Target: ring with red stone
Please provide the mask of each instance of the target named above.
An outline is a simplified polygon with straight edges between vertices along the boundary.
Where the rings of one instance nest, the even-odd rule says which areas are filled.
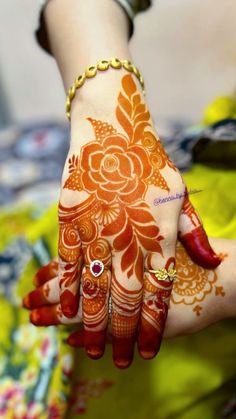
[[[90,271],[94,277],[97,277],[101,275],[104,270],[104,266],[103,262],[97,259],[97,260],[92,261],[89,266],[90,270]]]

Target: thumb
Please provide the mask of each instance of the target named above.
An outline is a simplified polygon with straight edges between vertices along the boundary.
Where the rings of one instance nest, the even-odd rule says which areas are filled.
[[[184,201],[182,209],[180,214],[179,221],[178,238],[184,247],[191,258],[193,262],[207,269],[213,269],[217,267],[221,262],[220,256],[215,253],[211,246],[209,242],[208,237],[204,229],[202,222],[199,217],[197,212],[189,200],[188,195],[186,195]]]

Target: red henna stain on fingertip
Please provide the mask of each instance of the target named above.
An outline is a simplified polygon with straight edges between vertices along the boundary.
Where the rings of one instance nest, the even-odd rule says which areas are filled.
[[[47,264],[48,265],[43,266],[37,271],[32,280],[33,284],[37,287],[39,286],[58,275],[58,266],[59,266],[58,262],[54,261],[52,261]]]
[[[32,323],[37,326],[38,324],[39,326],[40,316],[37,309],[33,310],[30,314],[30,319],[31,323]]]
[[[141,318],[140,330],[138,340],[138,350],[141,357],[147,360],[152,359],[157,355],[160,349],[162,341],[164,328],[164,323],[163,323],[160,331],[159,331],[146,321],[142,319]]]
[[[49,304],[47,299],[44,295],[42,291],[43,290],[38,290],[36,289],[28,294],[24,299],[25,305],[26,303],[26,308],[31,309],[32,309],[42,306]]]
[[[84,330],[84,345],[88,356],[93,359],[98,359],[102,357],[104,353],[105,349],[106,335],[106,330],[102,330],[98,332],[93,332],[86,330]]]
[[[102,357],[104,353],[103,349],[98,346],[92,345],[88,346],[86,348],[87,355],[92,359],[100,359]]]
[[[202,226],[200,226],[190,232],[179,236],[179,240],[183,245],[193,261],[197,264],[207,269],[215,269],[222,261],[221,257],[216,254],[210,245],[208,238]]]
[[[139,351],[140,355],[143,359],[148,360],[153,359],[156,355],[157,354],[156,351],[149,349],[142,349],[142,350],[140,349]]]
[[[76,331],[71,333],[67,339],[67,343],[71,346],[80,347],[84,347],[84,331],[82,330],[78,331]]]
[[[122,358],[116,358],[114,361],[115,364],[117,368],[121,369],[125,369],[129,367],[131,365],[132,361],[132,359]]]
[[[78,306],[79,302],[77,297],[68,290],[66,290],[61,294],[60,298],[62,311],[64,315],[68,318],[72,318],[73,317],[77,314],[78,310]]]
[[[113,361],[116,367],[123,369],[128,368],[131,364],[133,360],[134,352],[134,338],[119,338],[114,336],[112,337],[113,355]]]
[[[22,307],[27,308],[25,309],[30,309],[29,295],[28,297],[28,295],[26,296],[22,299]]]

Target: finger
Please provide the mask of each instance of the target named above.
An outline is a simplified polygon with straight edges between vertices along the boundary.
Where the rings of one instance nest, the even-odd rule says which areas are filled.
[[[46,265],[40,268],[37,272],[33,278],[33,284],[37,287],[43,285],[44,283],[58,275],[58,262],[54,260],[52,260]]]
[[[197,212],[190,202],[188,196],[189,195],[185,195],[184,203],[181,212],[179,220],[179,227],[178,238],[185,248],[192,260],[197,264],[207,269],[213,269],[217,267],[221,262],[221,258],[216,254],[210,245],[208,238]]]
[[[139,335],[138,336],[138,349],[141,356],[145,359],[151,359],[156,356],[160,349],[167,317],[169,301],[172,289],[172,281],[168,280],[161,280],[157,278],[154,273],[147,272],[149,269],[154,270],[162,268],[169,269],[174,269],[175,264],[175,260],[174,256],[170,256],[164,266],[160,264],[160,259],[157,254],[149,253],[145,261],[145,269],[147,270],[144,274],[143,302],[141,311]]]
[[[59,207],[58,211],[59,217],[59,241],[58,245],[59,263],[59,272],[60,300],[63,314],[68,318],[72,317],[77,313],[79,304],[79,291],[81,272],[83,260],[81,245],[81,241],[79,236],[78,227],[76,221],[78,206],[69,208],[63,207],[59,202]]]
[[[127,368],[132,363],[139,319],[142,295],[143,260],[143,256],[141,251],[139,248],[137,259],[135,264],[136,270],[132,267],[128,275],[120,270],[120,266],[122,266],[117,255],[114,259],[112,267],[112,285],[111,289],[112,307],[112,338],[113,360],[115,364],[118,368]],[[126,255],[126,261],[130,258]]]
[[[78,313],[72,318],[68,319],[62,312],[61,306],[60,304],[56,304],[54,305],[41,307],[36,309],[32,310],[30,314],[30,322],[37,326],[45,326],[58,325],[62,324],[64,325],[68,325],[81,322],[82,320],[81,314],[81,310],[79,309]]]
[[[60,300],[63,314],[67,317],[70,318],[74,316],[78,310],[79,304],[79,292],[80,280],[82,269],[83,259],[80,255],[75,262],[68,262],[63,260],[59,257],[59,272],[58,277],[60,293]]]
[[[82,330],[78,330],[80,331],[76,331],[72,333],[71,333],[67,339],[67,342],[70,346],[75,347],[81,347],[81,348],[85,346],[84,335],[84,331]]]
[[[23,299],[23,306],[27,309],[31,309],[31,310],[39,307],[59,303],[60,299],[60,293],[58,280],[57,276],[56,278],[50,279],[42,285],[37,288],[26,295]]]
[[[98,359],[104,354],[106,339],[106,331],[108,320],[108,303],[111,278],[111,259],[110,246],[107,240],[99,238],[90,243],[86,248],[85,256],[86,266],[84,268],[82,275],[83,303],[84,342],[85,348],[88,356],[94,359]],[[104,271],[96,277],[92,273],[89,266],[91,262],[98,259],[104,264]]]
[[[71,346],[76,347],[83,347],[85,346],[84,337],[84,330],[78,330],[76,331],[71,333],[67,339],[67,343]],[[111,332],[108,332],[107,330],[106,340],[106,344],[111,344],[112,342],[112,337]]]

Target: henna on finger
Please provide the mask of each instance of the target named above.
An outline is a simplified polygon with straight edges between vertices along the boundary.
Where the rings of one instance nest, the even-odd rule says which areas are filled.
[[[207,269],[213,269],[217,267],[221,262],[221,258],[215,253],[210,244],[202,223],[195,209],[191,203],[186,193],[180,216],[179,225],[179,231],[178,238],[185,248],[193,261],[197,264]],[[186,191],[187,194],[187,188]]]
[[[81,246],[81,240],[79,234],[77,225],[78,211],[78,206],[72,207],[68,213],[68,208],[64,208],[59,202],[58,214],[59,220],[59,241],[58,245],[59,257],[59,275],[60,297],[63,314],[68,317],[72,317],[77,313],[79,305],[79,290],[81,273],[83,260],[83,256]]]
[[[160,348],[168,312],[168,307],[173,285],[173,282],[169,280],[160,280],[156,278],[155,274],[145,270],[144,277],[143,302],[141,312],[139,336],[138,337],[138,349],[141,356],[146,359],[151,359],[156,356]],[[146,259],[146,264],[147,270],[151,269],[152,270],[159,267],[154,267],[152,254],[149,254]],[[175,258],[170,256],[165,265],[165,269],[174,269],[175,265]]]
[[[30,320],[34,325],[39,326],[63,325],[67,325],[75,323],[76,324],[81,322],[82,320],[81,312],[81,308],[79,309],[77,314],[72,318],[69,319],[65,316],[64,315],[62,311],[61,304],[55,304],[53,305],[40,307],[40,308],[33,309],[30,314]]]
[[[140,312],[142,293],[142,287],[141,283],[137,286],[132,286],[132,281],[129,287],[122,286],[121,281],[118,280],[116,272],[113,264],[112,277],[111,297],[112,307],[112,337],[113,359],[116,366],[120,368],[127,368],[133,361],[137,330]],[[132,277],[129,279],[136,282],[138,278]],[[142,270],[143,268],[143,263],[141,259],[140,264]]]
[[[170,160],[157,136],[147,107],[131,75],[123,76],[121,82],[122,88],[118,95],[115,116],[118,123],[118,128],[107,122],[90,117],[86,118],[94,134],[90,141],[80,146],[80,154],[76,153],[77,144],[73,143],[68,156],[67,165],[68,172],[63,178],[63,188],[68,191],[62,193],[58,209],[60,233],[59,238],[59,281],[61,293],[60,298],[62,311],[66,317],[75,317],[79,303],[79,289],[82,269],[87,253],[93,243],[104,240],[108,243],[114,260],[119,254],[119,261],[112,271],[112,277],[101,277],[101,283],[92,278],[87,269],[83,280],[83,318],[85,326],[84,342],[90,356],[98,357],[103,353],[105,341],[105,326],[107,321],[108,297],[111,279],[112,306],[113,359],[116,365],[124,368],[132,362],[133,353],[141,307],[142,288],[145,288],[141,333],[145,333],[150,324],[154,335],[161,341],[171,288],[154,281],[154,277],[143,274],[143,259],[148,252],[156,253],[163,257],[165,237],[161,233],[161,221],[164,217],[163,210],[154,211],[150,197],[153,191],[161,189],[163,195],[167,195],[173,188],[183,188],[181,177],[177,169]],[[177,221],[182,201],[171,203],[172,215]],[[159,350],[159,344],[154,344],[153,336],[146,352],[155,353]],[[152,314],[146,300],[150,299],[149,292],[153,292],[155,302]],[[85,260],[86,265],[98,258],[102,260],[101,255]],[[76,206],[69,205],[78,198]],[[150,316],[147,325],[143,320]],[[172,237],[169,242],[174,244]]]
[[[52,260],[47,265],[43,266],[38,270],[33,278],[33,284],[37,287],[42,285],[50,279],[51,279],[58,275],[58,261]]]
[[[23,299],[23,306],[27,309],[32,309],[57,303],[59,302],[59,292],[60,292],[58,280],[57,276],[58,274],[58,270],[54,269],[56,274],[54,278],[50,280],[50,275],[46,276],[44,276],[44,284],[40,286],[39,286],[34,290],[27,294]]]

